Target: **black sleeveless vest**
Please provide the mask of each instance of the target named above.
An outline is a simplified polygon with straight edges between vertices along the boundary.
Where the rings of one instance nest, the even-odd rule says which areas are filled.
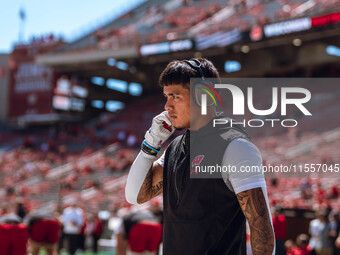
[[[206,165],[212,165],[221,164],[225,150],[232,140],[239,137],[251,139],[241,127],[216,128],[211,134],[211,122],[205,127],[195,132],[187,130],[182,136],[176,137],[166,150],[164,165],[163,182],[164,215],[163,242],[163,255],[246,255],[246,235],[245,218],[234,193],[229,190],[222,178],[190,178],[190,173],[192,169],[192,159],[199,155],[205,155],[202,161]],[[191,142],[199,143],[189,145],[191,136]],[[218,152],[210,148],[219,148]]]

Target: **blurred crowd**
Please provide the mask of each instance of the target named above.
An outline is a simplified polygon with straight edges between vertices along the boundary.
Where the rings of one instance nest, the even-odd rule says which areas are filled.
[[[73,255],[78,251],[85,251],[86,247],[90,248],[94,253],[98,253],[98,241],[103,231],[104,225],[103,221],[99,218],[98,213],[94,213],[86,212],[77,205],[76,201],[72,201],[60,214],[58,211],[28,211],[19,199],[13,206],[3,207],[0,217],[0,245],[2,254],[25,255],[29,253],[34,255],[38,255],[41,249],[44,249],[47,255],[56,255],[63,249]],[[87,246],[84,245],[87,241]]]
[[[149,1],[126,13],[104,27],[99,28],[83,40],[60,49],[61,51],[66,50],[76,52],[82,50],[112,49],[117,50],[124,48],[135,47],[145,44],[149,44],[204,36],[223,31],[229,31],[237,28],[241,31],[249,31],[255,25],[263,26],[269,24],[298,17],[309,16],[333,12],[340,8],[338,1],[334,0],[319,0],[310,2],[306,5],[307,0],[282,0],[278,1],[268,0],[234,0],[230,1],[220,0],[175,0],[167,1],[164,0],[160,1]]]
[[[276,254],[289,255],[336,255],[340,254],[340,212],[326,208],[321,208],[315,212],[315,217],[309,223],[308,233],[302,233],[297,236],[295,240],[291,239],[287,239],[286,232],[287,234],[287,227],[286,218],[281,207],[277,205],[273,210],[273,223],[276,241]],[[295,228],[299,229],[301,226],[296,225]]]

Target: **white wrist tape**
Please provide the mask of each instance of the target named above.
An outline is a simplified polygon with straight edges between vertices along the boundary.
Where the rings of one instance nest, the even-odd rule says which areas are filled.
[[[137,156],[132,165],[129,172],[125,189],[125,196],[127,201],[132,204],[138,204],[137,201],[138,194],[147,174],[151,167],[155,159],[155,157],[147,154],[142,151],[137,155]]]

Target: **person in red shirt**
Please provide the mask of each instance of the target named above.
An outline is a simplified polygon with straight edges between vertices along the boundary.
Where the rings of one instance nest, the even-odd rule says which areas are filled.
[[[27,228],[25,224],[23,224],[18,216],[14,214],[6,214],[0,217],[0,254],[9,255],[27,255],[27,245],[29,233]]]
[[[46,214],[39,213],[34,215],[30,217],[28,224],[29,233],[31,246],[33,255],[38,255],[42,247],[44,247],[46,251],[47,255],[57,254],[57,248],[59,240],[61,224],[53,214],[46,213]]]
[[[150,211],[137,210],[139,211],[131,212],[122,218],[121,226],[117,230],[116,236],[117,240],[117,255],[126,255],[128,250],[130,250],[132,254],[144,254],[145,252],[149,252],[148,254],[156,255],[162,240],[162,226],[159,222],[156,216]]]
[[[285,239],[286,237],[286,219],[284,215],[282,214],[282,210],[281,206],[277,206],[279,205],[275,206],[272,219],[273,223],[274,233],[275,231],[276,249],[276,255],[280,255],[284,254],[283,248]]]
[[[97,214],[94,218],[94,231],[92,232],[93,242],[93,249],[94,253],[97,253],[98,251],[98,240],[99,240],[101,235],[103,231],[103,228],[102,223]]]
[[[85,230],[87,226],[88,223],[86,218],[84,215],[84,220],[83,224],[80,229],[79,242],[79,248],[81,251],[85,251],[85,245],[86,237]]]
[[[284,243],[285,253],[283,254],[288,255],[293,255],[292,251],[296,248],[296,244],[295,243],[292,239],[289,239]]]
[[[304,234],[301,234],[297,237],[296,242],[296,247],[293,248],[291,252],[291,255],[310,255],[311,251],[310,247],[308,246],[309,240],[309,239],[308,235]]]
[[[90,215],[88,222],[86,226],[85,232],[87,236],[91,236],[93,241],[92,244],[92,249],[95,254],[98,252],[98,241],[103,231],[103,226],[101,221],[97,214]]]

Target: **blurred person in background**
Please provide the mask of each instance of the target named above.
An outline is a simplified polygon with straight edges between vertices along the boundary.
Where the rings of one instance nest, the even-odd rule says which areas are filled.
[[[99,214],[91,214],[89,217],[85,230],[85,233],[87,236],[92,238],[92,251],[95,253],[99,252],[98,251],[98,241],[100,238],[103,231],[103,228],[102,223],[98,215]]]
[[[312,250],[311,254],[322,255],[330,255],[330,245],[329,241],[330,225],[328,219],[327,209],[324,208],[320,209],[315,213],[317,218],[311,221],[309,227],[309,232],[311,236],[310,242],[310,246]]]
[[[309,255],[311,254],[311,250],[309,246],[308,245],[309,243],[309,239],[308,235],[304,234],[300,234],[296,239],[296,245],[291,251],[291,255]]]
[[[14,213],[7,213],[0,217],[0,255],[27,255],[27,249],[28,237],[29,235],[27,225],[23,224],[21,218]]]
[[[77,205],[75,200],[72,200],[70,206],[65,208],[61,217],[61,220],[63,224],[64,238],[66,241],[67,239],[68,252],[72,255],[74,255],[77,250],[81,248],[80,246],[81,246],[80,242],[81,229],[84,223],[84,215],[83,210],[79,207]]]
[[[140,211],[131,212],[122,218],[122,222],[116,231],[117,247],[117,255],[126,255],[127,251],[131,251],[132,255],[142,254],[149,255],[155,255],[157,252],[162,239],[162,226],[159,222],[157,218],[152,212],[144,210],[144,211],[138,210]]]
[[[282,213],[282,207],[278,205],[276,205],[273,210],[273,216],[272,216],[274,232],[275,233],[276,249],[276,255],[283,255],[284,253],[284,242],[286,238],[286,220],[285,216]]]
[[[85,251],[86,234],[85,232],[88,222],[86,213],[84,211],[83,218],[83,225],[81,226],[79,238],[79,250],[81,251]]]
[[[289,239],[285,241],[284,244],[285,254],[288,255],[293,255],[292,252],[292,250],[296,248],[296,243],[291,239]]]
[[[58,220],[60,224],[59,238],[58,245],[58,253],[62,252],[61,251],[64,247],[64,229],[63,231],[64,227],[62,221],[62,214],[63,210],[61,206],[59,204],[59,207],[55,213]]]
[[[332,253],[332,255],[340,255],[340,247],[337,247],[336,245],[336,241],[340,234],[340,212],[338,211],[334,213],[332,219],[330,223],[331,225],[330,238]]]
[[[25,206],[24,205],[22,198],[17,198],[16,203],[16,214],[21,218],[22,222],[27,214],[27,210]]]
[[[33,215],[29,218],[28,225],[32,255],[39,255],[40,250],[43,248],[45,249],[47,255],[58,255],[58,243],[59,241],[61,224],[55,215],[51,213],[38,213]]]

